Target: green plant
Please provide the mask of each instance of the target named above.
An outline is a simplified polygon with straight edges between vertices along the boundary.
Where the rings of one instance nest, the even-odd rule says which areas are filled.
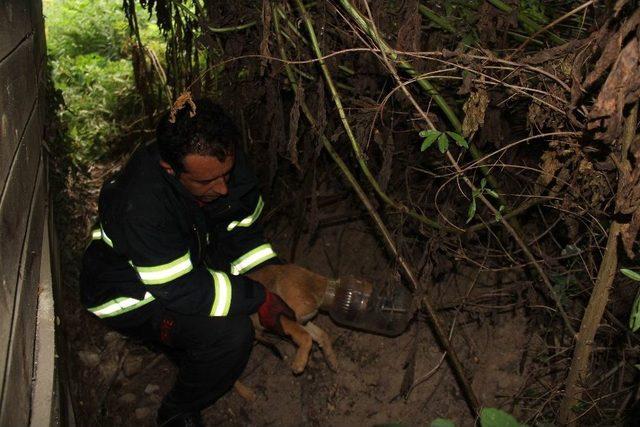
[[[480,415],[480,427],[528,427],[524,424],[521,424],[511,415],[506,412],[496,408],[482,408]],[[438,418],[431,422],[430,427],[455,427],[455,423],[451,420],[442,418]]]
[[[564,274],[562,275],[552,275],[551,279],[554,285],[554,289],[558,295],[560,299],[563,304],[567,304],[579,293],[579,289],[575,275],[571,274]]]
[[[452,421],[448,419],[438,418],[431,422],[430,427],[455,427],[455,423]]]
[[[47,19],[47,42],[50,55],[56,57],[71,57],[91,53],[95,53],[105,58],[116,59],[123,56],[123,48],[128,36],[127,24],[120,9],[120,3],[108,0],[44,0],[44,6]]]
[[[496,408],[482,408],[480,416],[480,423],[481,427],[525,427],[525,425],[521,424],[511,415],[506,412]]]
[[[45,0],[44,5],[46,15],[48,51],[54,83],[64,97],[64,107],[58,113],[67,132],[65,136],[71,148],[73,162],[78,165],[90,163],[107,153],[115,142],[125,140],[134,123],[144,116],[141,99],[135,88],[131,58],[133,43],[129,35],[128,25],[119,3],[108,0]],[[141,35],[159,50],[163,49],[161,36],[153,23],[141,19]]]
[[[485,178],[481,178],[480,187],[473,190],[472,195],[472,200],[468,209],[467,214],[467,223],[471,221],[475,215],[477,206],[476,199],[481,195],[486,194],[496,199],[500,199],[498,193],[491,189],[486,186],[487,183]],[[504,205],[500,205],[495,215],[495,220],[498,221],[500,220],[502,213],[504,209]]]
[[[73,150],[74,161],[78,162],[99,157],[107,148],[108,143],[118,137],[123,130],[122,122],[141,114],[137,108],[139,99],[133,88],[133,80],[130,63],[127,59],[109,60],[94,53],[70,57],[60,58],[54,65],[54,78],[64,97],[66,107],[60,113],[61,118],[66,125]]]
[[[640,328],[640,289],[635,298],[630,315],[629,322],[629,326],[634,333]],[[640,282],[640,274],[632,270],[625,268],[621,268],[620,272],[631,279],[637,282]]]
[[[424,137],[421,147],[421,151],[424,151],[430,147],[437,140],[440,152],[444,154],[448,149],[450,142],[449,138],[453,139],[457,145],[465,149],[469,148],[468,142],[466,140],[463,136],[455,132],[449,131],[443,132],[435,130],[424,130],[419,133],[420,137]]]
[[[458,133],[450,131],[426,130],[421,130],[418,135],[423,138],[420,150],[423,152],[433,145],[437,141],[439,151],[443,154],[448,151],[450,143],[450,138],[460,147],[464,149],[468,149],[469,145],[466,139]],[[467,223],[471,221],[475,215],[477,207],[476,199],[481,195],[486,194],[499,200],[500,196],[496,191],[488,187],[486,178],[481,178],[480,188],[475,189],[472,194],[472,199],[467,212]],[[505,208],[505,205],[500,205],[495,215],[495,220],[499,221]]]

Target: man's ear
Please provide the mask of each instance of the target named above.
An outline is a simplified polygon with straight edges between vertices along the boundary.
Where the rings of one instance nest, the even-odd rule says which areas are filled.
[[[176,174],[174,170],[168,163],[163,160],[160,160],[159,163],[162,168],[169,174],[175,176]]]

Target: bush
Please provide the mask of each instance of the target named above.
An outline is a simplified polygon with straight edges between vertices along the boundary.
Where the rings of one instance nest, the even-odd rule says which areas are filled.
[[[93,162],[109,151],[130,129],[131,124],[144,116],[141,98],[136,92],[132,67],[130,58],[132,42],[128,32],[128,24],[119,3],[112,0],[45,0],[44,5],[47,18],[47,38],[49,58],[52,68],[55,85],[63,94],[65,107],[58,113],[68,131],[66,136],[73,152],[72,156],[76,165]],[[162,42],[157,27],[144,19],[140,19],[142,34],[156,45]]]
[[[123,56],[123,47],[128,37],[128,30],[126,21],[120,7],[121,2],[110,0],[45,0],[44,4],[47,21],[47,41],[50,54],[56,57],[65,56],[75,56],[92,53],[111,59],[117,59]]]

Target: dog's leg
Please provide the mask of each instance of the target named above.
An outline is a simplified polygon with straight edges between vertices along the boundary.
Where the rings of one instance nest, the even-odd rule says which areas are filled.
[[[336,373],[338,368],[337,358],[334,351],[332,346],[331,341],[327,333],[312,322],[308,322],[307,324],[303,326],[305,330],[309,333],[313,340],[317,342],[322,351],[329,366]]]
[[[285,333],[291,337],[294,342],[298,347],[291,366],[294,373],[299,374],[303,372],[308,362],[309,355],[312,348],[313,342],[312,336],[307,331],[304,327],[293,320],[282,316],[281,319],[283,329]]]

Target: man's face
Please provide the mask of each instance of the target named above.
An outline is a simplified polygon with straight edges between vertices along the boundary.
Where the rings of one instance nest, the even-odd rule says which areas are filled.
[[[235,161],[234,155],[227,156],[222,162],[215,157],[193,154],[187,154],[183,160],[184,170],[178,177],[181,183],[196,199],[202,203],[208,203],[228,194],[228,188],[227,184]]]

